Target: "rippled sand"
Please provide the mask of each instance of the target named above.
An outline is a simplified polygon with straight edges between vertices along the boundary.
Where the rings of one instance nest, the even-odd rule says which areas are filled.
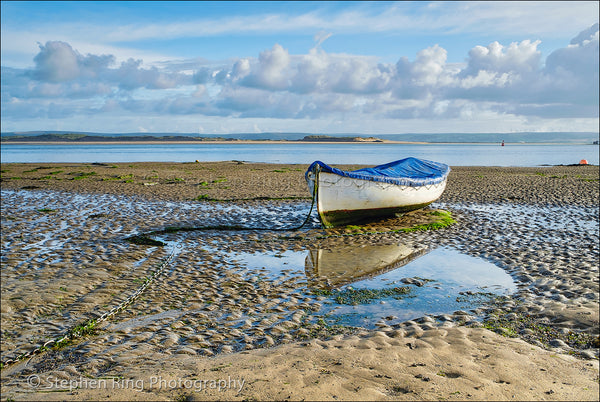
[[[164,271],[132,305],[99,324],[97,332],[59,350],[50,350],[2,369],[2,398],[27,399],[96,399],[107,395],[120,399],[210,398],[223,399],[303,399],[416,399],[510,399],[513,393],[519,399],[598,399],[598,183],[587,166],[583,177],[552,177],[481,168],[459,170],[456,181],[436,206],[452,211],[458,223],[448,229],[432,232],[362,234],[353,236],[327,236],[314,219],[303,230],[288,232],[225,231],[179,232],[159,236],[166,247],[137,245],[124,241],[128,236],[172,226],[244,225],[284,227],[302,222],[310,206],[310,200],[213,203],[181,200],[161,201],[171,193],[120,195],[113,189],[100,194],[103,183],[77,187],[87,179],[76,180],[69,192],[38,189],[9,190],[2,186],[2,362],[37,347],[87,319],[97,318],[131,296],[171,252],[175,255]],[[432,247],[451,246],[473,256],[484,258],[509,272],[517,282],[518,293],[494,305],[467,312],[423,317],[395,325],[380,324],[378,332],[332,328],[314,319],[324,300],[305,291],[308,278],[299,266],[271,279],[260,266],[248,266],[227,257],[233,251],[277,253],[346,245],[414,243]],[[149,386],[160,374],[169,379],[245,378],[243,390],[199,388],[195,382]],[[52,379],[71,381],[82,379],[137,379],[143,390],[128,387],[101,389],[79,382],[79,390],[61,390]],[[530,202],[522,198],[543,183],[563,180],[562,191],[544,191]],[[503,320],[522,323],[513,335],[508,327],[503,334]],[[501,195],[489,187],[499,183],[509,190]],[[480,327],[484,318],[499,334]],[[26,383],[33,376],[40,379],[40,384]],[[493,180],[480,180],[482,175],[493,175]],[[547,327],[545,338],[536,328]],[[233,169],[245,169],[249,166],[235,164]]]

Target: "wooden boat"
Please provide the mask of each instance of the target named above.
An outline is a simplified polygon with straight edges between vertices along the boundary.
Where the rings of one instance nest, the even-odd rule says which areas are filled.
[[[353,171],[344,171],[330,166],[320,161],[312,162],[305,175],[310,191],[316,198],[315,202],[321,222],[324,227],[331,227],[398,214],[425,207],[440,197],[445,189],[450,167],[444,164],[410,157],[371,168],[366,168]]]
[[[327,249],[311,249],[305,260],[305,271],[309,280],[320,281],[326,281],[328,288],[337,287],[362,280],[372,278],[403,266],[431,251],[425,246],[418,246],[407,244],[393,244],[391,245],[382,245],[344,246]]]

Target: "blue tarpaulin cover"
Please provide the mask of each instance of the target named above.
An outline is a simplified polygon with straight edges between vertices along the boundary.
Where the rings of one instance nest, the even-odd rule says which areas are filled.
[[[305,175],[308,181],[308,173],[320,166],[321,171],[335,174],[346,177],[409,186],[417,186],[437,184],[445,180],[450,171],[449,166],[440,162],[436,162],[411,157],[370,168],[365,168],[353,171],[345,171],[330,166],[320,161],[313,162],[308,169]]]

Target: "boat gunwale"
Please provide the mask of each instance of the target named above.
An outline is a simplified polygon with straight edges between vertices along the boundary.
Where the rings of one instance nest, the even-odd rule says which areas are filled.
[[[373,167],[373,169],[409,160],[416,160],[436,165],[442,169],[437,171],[440,173],[432,177],[413,177],[403,176],[399,177],[383,175],[367,174],[363,174],[360,169],[353,171],[347,171],[330,166],[321,161],[315,161],[310,165],[305,174],[305,179],[309,182],[309,172],[321,171],[352,179],[386,183],[400,186],[419,187],[429,185],[434,185],[446,181],[451,170],[449,166],[440,162],[436,162],[409,157],[404,159]]]

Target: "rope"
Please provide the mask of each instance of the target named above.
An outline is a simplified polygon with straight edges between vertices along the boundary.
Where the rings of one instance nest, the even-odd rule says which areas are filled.
[[[249,230],[262,231],[290,231],[299,230],[305,226],[309,221],[315,204],[317,192],[317,181],[315,178],[315,183],[313,190],[311,205],[308,213],[303,223],[300,226],[279,228],[275,227],[257,227],[237,225],[213,225],[189,227],[168,227],[164,229],[153,231],[132,236],[126,239],[127,240],[135,244],[141,244],[157,246],[164,246],[164,243],[151,238],[149,236],[173,233],[183,231],[217,230],[234,231],[245,231]]]
[[[109,311],[104,313],[96,319],[89,319],[84,322],[69,329],[64,336],[47,341],[42,345],[28,352],[0,362],[0,368],[4,368],[27,358],[32,357],[45,351],[53,347],[61,347],[78,338],[86,335],[92,333],[94,328],[102,322],[107,320],[119,312],[124,310],[128,306],[143,293],[158,276],[162,273],[173,257],[176,249],[174,247],[170,254],[161,262],[150,276],[146,277],[144,283],[131,295],[124,301]],[[163,230],[135,236],[128,239],[142,239],[149,235],[155,234],[172,233],[178,231],[211,230],[255,230],[286,231],[298,230],[304,227],[309,221],[314,207],[317,191],[317,179],[314,183],[311,206],[307,216],[303,223],[299,226],[287,228],[259,227],[247,227],[235,225],[221,225],[185,228],[168,228]],[[153,239],[149,239],[155,245],[163,245],[165,244]]]

